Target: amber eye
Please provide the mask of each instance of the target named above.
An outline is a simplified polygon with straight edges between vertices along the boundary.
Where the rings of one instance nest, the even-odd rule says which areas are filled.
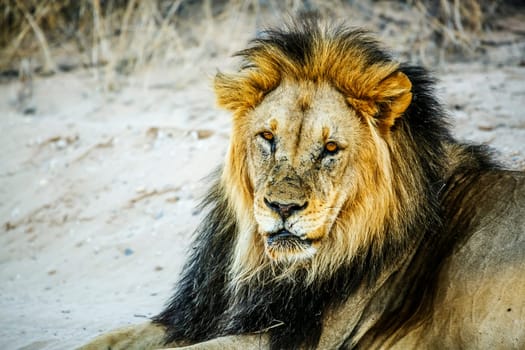
[[[273,141],[274,137],[274,136],[271,132],[267,131],[260,133],[261,137],[270,142]]]
[[[329,142],[325,144],[325,150],[327,153],[334,154],[339,150],[337,143],[333,142]]]

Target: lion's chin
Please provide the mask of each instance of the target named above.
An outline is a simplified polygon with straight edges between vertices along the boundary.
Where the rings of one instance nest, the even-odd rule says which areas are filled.
[[[317,251],[317,242],[309,239],[302,239],[285,230],[281,230],[281,231],[271,234],[264,235],[266,239],[265,242],[265,250],[268,256],[274,261],[290,263],[295,263],[311,259]]]

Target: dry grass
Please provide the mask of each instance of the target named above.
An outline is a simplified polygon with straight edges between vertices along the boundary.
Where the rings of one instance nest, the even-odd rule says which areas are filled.
[[[434,64],[428,56],[438,56],[442,62],[452,53],[474,53],[479,46],[479,38],[487,19],[496,13],[498,3],[486,0],[419,0],[402,2],[360,1],[279,0],[147,0],[0,0],[0,21],[5,24],[0,32],[0,72],[6,75],[20,76],[21,67],[43,74],[49,74],[78,67],[95,67],[94,72],[107,89],[118,88],[120,77],[143,67],[163,65],[183,70],[195,69],[196,64],[220,55],[225,56],[244,45],[247,39],[254,36],[263,25],[277,23],[286,14],[315,10],[326,18],[344,18],[357,25],[364,25],[389,37],[402,38],[388,43],[401,54],[428,64]]]

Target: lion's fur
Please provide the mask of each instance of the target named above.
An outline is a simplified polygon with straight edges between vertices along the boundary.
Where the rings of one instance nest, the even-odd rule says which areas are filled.
[[[424,69],[397,63],[367,32],[341,27],[323,28],[314,20],[306,20],[288,28],[268,31],[240,53],[242,64],[238,73],[216,75],[215,86],[218,104],[233,113],[232,137],[224,166],[215,176],[215,181],[203,205],[207,213],[198,231],[175,293],[166,309],[153,319],[153,324],[166,327],[166,344],[189,344],[212,340],[201,347],[220,348],[221,344],[238,344],[243,347],[268,345],[272,348],[369,348],[403,346],[454,345],[440,340],[439,334],[426,343],[420,340],[437,330],[439,309],[455,303],[446,296],[455,286],[442,285],[456,256],[468,261],[461,248],[471,249],[469,239],[505,236],[483,231],[490,223],[476,207],[486,199],[495,200],[495,192],[489,188],[491,181],[502,191],[520,191],[525,190],[525,177],[500,170],[483,147],[460,144],[450,135],[445,114],[434,92],[434,81]],[[291,227],[315,227],[306,234],[310,248],[290,246],[274,252],[267,240],[277,217],[266,198],[296,203],[301,213],[284,220],[295,220]],[[329,142],[339,127],[347,134],[338,140],[342,150],[338,156],[325,158],[314,142]],[[278,140],[270,144],[260,138],[261,130],[273,133]],[[337,170],[342,158],[346,160],[343,170]],[[523,219],[510,232],[519,232]],[[325,198],[335,205],[324,208]],[[264,128],[257,127],[256,120],[264,121]],[[334,219],[324,224],[322,215]],[[523,247],[523,239],[514,237],[515,241]],[[343,174],[333,180],[328,174]],[[496,211],[503,217],[505,210]]]

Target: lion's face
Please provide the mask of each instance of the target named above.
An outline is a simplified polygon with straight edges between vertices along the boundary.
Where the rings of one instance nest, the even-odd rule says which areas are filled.
[[[412,141],[404,135],[402,117],[412,100],[412,84],[396,63],[378,50],[373,40],[359,32],[351,31],[337,38],[321,31],[308,34],[308,41],[296,41],[294,37],[256,40],[250,48],[239,53],[244,60],[239,72],[232,74],[217,73],[214,85],[218,104],[232,112],[233,119],[232,136],[220,182],[236,221],[237,237],[231,271],[232,281],[248,280],[262,271],[275,271],[277,276],[286,278],[296,271],[307,271],[309,281],[313,281],[320,272],[328,274],[365,251],[380,252],[385,242],[402,242],[406,234],[406,223],[415,216],[418,198],[411,195],[421,190],[421,179],[412,175],[409,165],[414,160],[407,145]],[[272,262],[292,262],[283,266]]]
[[[340,212],[355,192],[355,168],[351,166],[356,157],[356,151],[366,140],[366,127],[348,105],[342,95],[327,84],[285,83],[266,96],[262,103],[246,116],[246,127],[249,175],[253,188],[253,208],[258,232],[264,241],[265,251],[272,259],[282,261],[294,261],[311,258],[327,238]]]

